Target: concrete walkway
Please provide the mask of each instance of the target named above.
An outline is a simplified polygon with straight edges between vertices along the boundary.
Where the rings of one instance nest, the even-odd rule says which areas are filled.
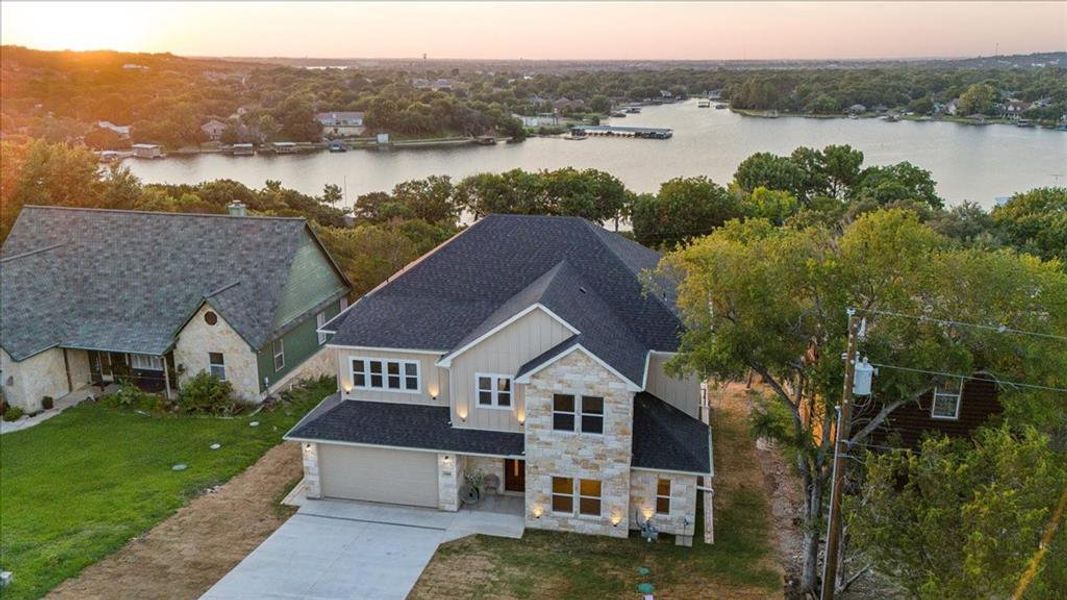
[[[201,598],[211,600],[269,598],[280,599],[303,598],[326,600],[354,599],[401,600],[406,597],[441,543],[476,533],[520,538],[524,530],[522,515],[468,511],[452,513],[430,509],[338,500],[304,500],[300,510]]]
[[[0,435],[29,428],[56,416],[64,410],[81,402],[92,396],[98,397],[114,389],[103,392],[96,386],[89,385],[78,389],[56,400],[53,409],[41,412],[33,416],[25,416],[18,420],[11,422],[0,420]]]

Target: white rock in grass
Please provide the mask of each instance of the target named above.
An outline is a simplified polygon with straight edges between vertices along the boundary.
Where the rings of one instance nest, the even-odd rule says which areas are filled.
[[[215,450],[221,448],[221,444],[217,443],[214,443],[210,445],[210,449]]]
[[[187,464],[183,463],[179,463],[172,466],[172,470],[175,471],[183,471],[187,469]]]
[[[253,421],[248,425],[251,427],[258,427],[260,423],[258,422],[260,421]]]

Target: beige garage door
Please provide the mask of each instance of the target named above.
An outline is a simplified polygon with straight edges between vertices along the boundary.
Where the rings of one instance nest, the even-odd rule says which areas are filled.
[[[319,444],[320,482],[324,496],[330,497],[420,506],[438,507],[437,456],[433,453],[335,445]]]

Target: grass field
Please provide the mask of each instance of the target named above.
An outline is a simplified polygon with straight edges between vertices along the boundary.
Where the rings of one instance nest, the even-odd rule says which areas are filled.
[[[84,403],[32,428],[0,437],[0,567],[13,573],[13,582],[2,594],[4,598],[32,598],[41,596],[57,584],[114,551],[174,512],[193,496],[238,474],[280,441],[283,434],[316,403],[336,388],[333,379],[325,379],[293,393],[291,400],[257,414],[229,419],[208,417],[149,415]],[[178,462],[188,465],[184,471],[171,470]],[[222,445],[217,451],[209,449],[214,442]]]

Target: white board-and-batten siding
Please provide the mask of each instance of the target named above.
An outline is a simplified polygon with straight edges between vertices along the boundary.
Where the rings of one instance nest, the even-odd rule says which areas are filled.
[[[343,398],[347,399],[383,402],[391,402],[447,406],[449,401],[448,371],[435,365],[440,358],[439,354],[376,350],[344,347],[337,347],[339,385]],[[411,361],[419,363],[420,388],[417,394],[404,390],[391,390],[363,389],[353,387],[352,369],[352,360],[359,358]]]
[[[679,377],[673,377],[668,375],[665,368],[666,363],[672,358],[673,354],[651,353],[649,359],[646,390],[650,393],[694,418],[700,419],[701,387],[699,377],[690,374]]]

